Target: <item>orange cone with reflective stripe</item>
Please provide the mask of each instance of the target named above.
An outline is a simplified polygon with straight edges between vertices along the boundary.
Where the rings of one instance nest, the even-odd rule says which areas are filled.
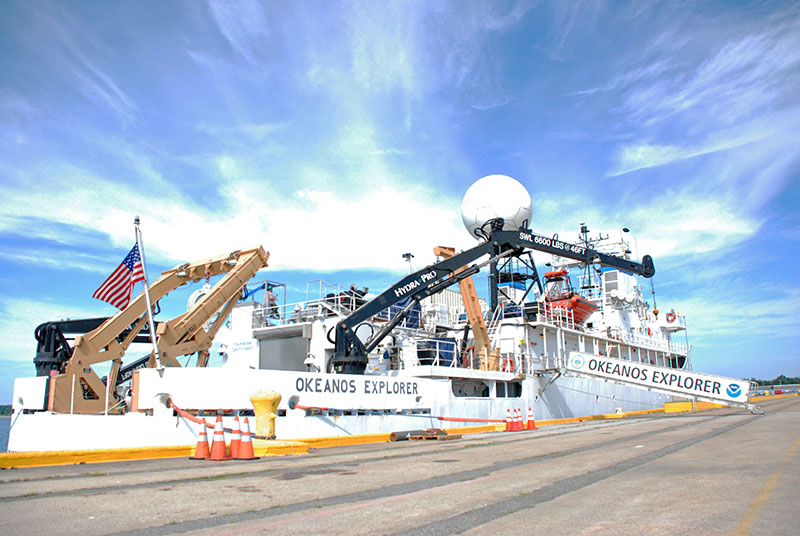
[[[512,424],[512,430],[517,431],[521,430],[519,419],[518,408],[513,409]]]
[[[213,442],[208,460],[219,461],[230,459],[227,455],[222,419],[221,415],[217,415],[217,419],[215,425],[214,439]]]
[[[189,459],[207,459],[210,454],[207,434],[205,421],[202,422],[201,428],[194,455]]]
[[[511,414],[509,409],[507,409],[506,426],[505,431],[513,431]]]
[[[237,458],[239,453],[241,438],[240,423],[238,415],[236,415],[234,421],[234,425],[232,433],[232,438],[230,444],[230,457]]]
[[[249,424],[249,419],[245,416],[240,446],[237,455],[233,458],[242,460],[255,459],[259,459],[254,454],[254,453]]]
[[[527,429],[530,430],[536,430],[537,428],[535,422],[533,413],[531,408],[529,406],[528,410]]]

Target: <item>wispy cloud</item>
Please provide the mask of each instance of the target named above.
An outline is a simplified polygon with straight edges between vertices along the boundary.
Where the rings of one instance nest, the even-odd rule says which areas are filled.
[[[96,273],[105,273],[109,271],[108,259],[95,255],[91,255],[78,251],[67,251],[37,247],[35,252],[21,248],[4,248],[0,253],[0,259],[17,263],[27,266],[40,266],[52,270],[78,270]]]
[[[800,15],[796,10],[783,20],[762,21],[759,27],[741,27],[747,33],[736,32],[719,44],[714,44],[710,54],[696,63],[687,75],[685,64],[691,57],[688,42],[673,44],[662,41],[662,49],[647,49],[641,66],[615,76],[603,90],[620,92],[625,128],[638,132],[643,141],[634,141],[619,148],[617,161],[609,174],[617,175],[640,169],[668,164],[674,161],[737,147],[758,140],[769,138],[779,139],[787,132],[796,131],[800,121],[800,112],[793,97],[800,89],[796,74],[800,61]],[[779,115],[783,116],[777,124],[760,119]]]
[[[109,66],[115,64],[113,55],[98,36],[95,28],[74,16],[59,3],[49,3],[45,9],[33,9],[26,14],[32,18],[31,32],[23,37],[30,49],[34,51],[45,70],[36,74],[46,83],[58,85],[58,81],[67,79],[71,82],[70,86],[62,88],[65,93],[77,88],[91,106],[103,102],[106,111],[112,111],[116,117],[127,123],[133,120],[137,111],[137,104],[120,86],[109,72]]]
[[[209,4],[212,15],[220,31],[234,50],[249,62],[256,65],[268,51],[264,38],[268,35],[269,22],[267,18],[264,5],[256,0],[246,0],[234,3],[218,0],[211,0]]]
[[[775,133],[753,129],[743,132],[732,132],[714,133],[714,137],[720,139],[708,139],[691,146],[669,145],[658,145],[647,143],[639,143],[620,146],[616,168],[609,171],[608,176],[616,176],[643,169],[665,165],[674,162],[737,148],[769,137]]]

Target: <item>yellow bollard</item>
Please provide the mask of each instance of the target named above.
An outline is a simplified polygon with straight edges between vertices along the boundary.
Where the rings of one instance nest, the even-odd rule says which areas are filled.
[[[272,390],[263,389],[251,394],[250,400],[253,405],[255,412],[256,423],[255,430],[256,435],[265,437],[269,439],[275,439],[275,420],[278,406],[282,398],[280,393]]]

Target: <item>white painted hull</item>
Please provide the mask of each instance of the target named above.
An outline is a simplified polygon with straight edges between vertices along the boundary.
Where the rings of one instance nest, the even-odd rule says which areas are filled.
[[[549,376],[529,377],[521,381],[522,396],[507,398],[458,397],[453,394],[449,380],[400,375],[395,377],[335,375],[262,370],[185,368],[164,370],[163,376],[153,369],[140,371],[138,402],[140,411],[119,415],[75,415],[46,412],[17,413],[13,416],[8,448],[9,452],[80,450],[193,445],[197,442],[200,426],[174,414],[165,404],[167,394],[181,408],[206,410],[210,416],[217,409],[252,410],[248,395],[259,389],[272,389],[282,394],[276,426],[277,439],[303,439],[381,433],[430,428],[454,428],[487,424],[489,420],[504,419],[508,410],[533,408],[536,421],[628,411],[662,408],[667,398],[663,395],[590,378],[559,377],[537,399],[537,393],[547,382]],[[325,381],[346,382],[348,393],[325,393]],[[315,412],[289,408],[289,401],[293,396],[302,405],[331,409]],[[224,426],[232,427],[233,417],[224,417]],[[438,417],[477,420],[473,421],[442,420]],[[397,392],[372,392],[381,389],[379,382],[385,382],[383,389]]]

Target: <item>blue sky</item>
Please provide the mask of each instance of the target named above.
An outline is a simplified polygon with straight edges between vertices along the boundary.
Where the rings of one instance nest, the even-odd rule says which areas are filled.
[[[151,277],[179,263],[261,244],[271,252],[271,265],[262,276],[290,284],[291,297],[304,298],[307,279],[384,288],[407,269],[400,254],[413,251],[419,264],[430,262],[434,245],[470,246],[460,221],[460,201],[469,184],[497,172],[518,178],[532,194],[534,231],[574,238],[581,221],[597,232],[630,227],[639,253],[653,254],[658,272],[654,280],[659,307],[687,314],[695,370],[741,377],[800,375],[800,269],[800,157],[800,6],[792,2],[238,2],[9,1],[0,3],[0,372],[0,403],[10,403],[13,377],[33,375],[34,326],[48,320],[113,314],[114,308],[90,296],[133,245],[133,216],[140,215]],[[178,315],[191,288],[178,293],[164,310]]]

